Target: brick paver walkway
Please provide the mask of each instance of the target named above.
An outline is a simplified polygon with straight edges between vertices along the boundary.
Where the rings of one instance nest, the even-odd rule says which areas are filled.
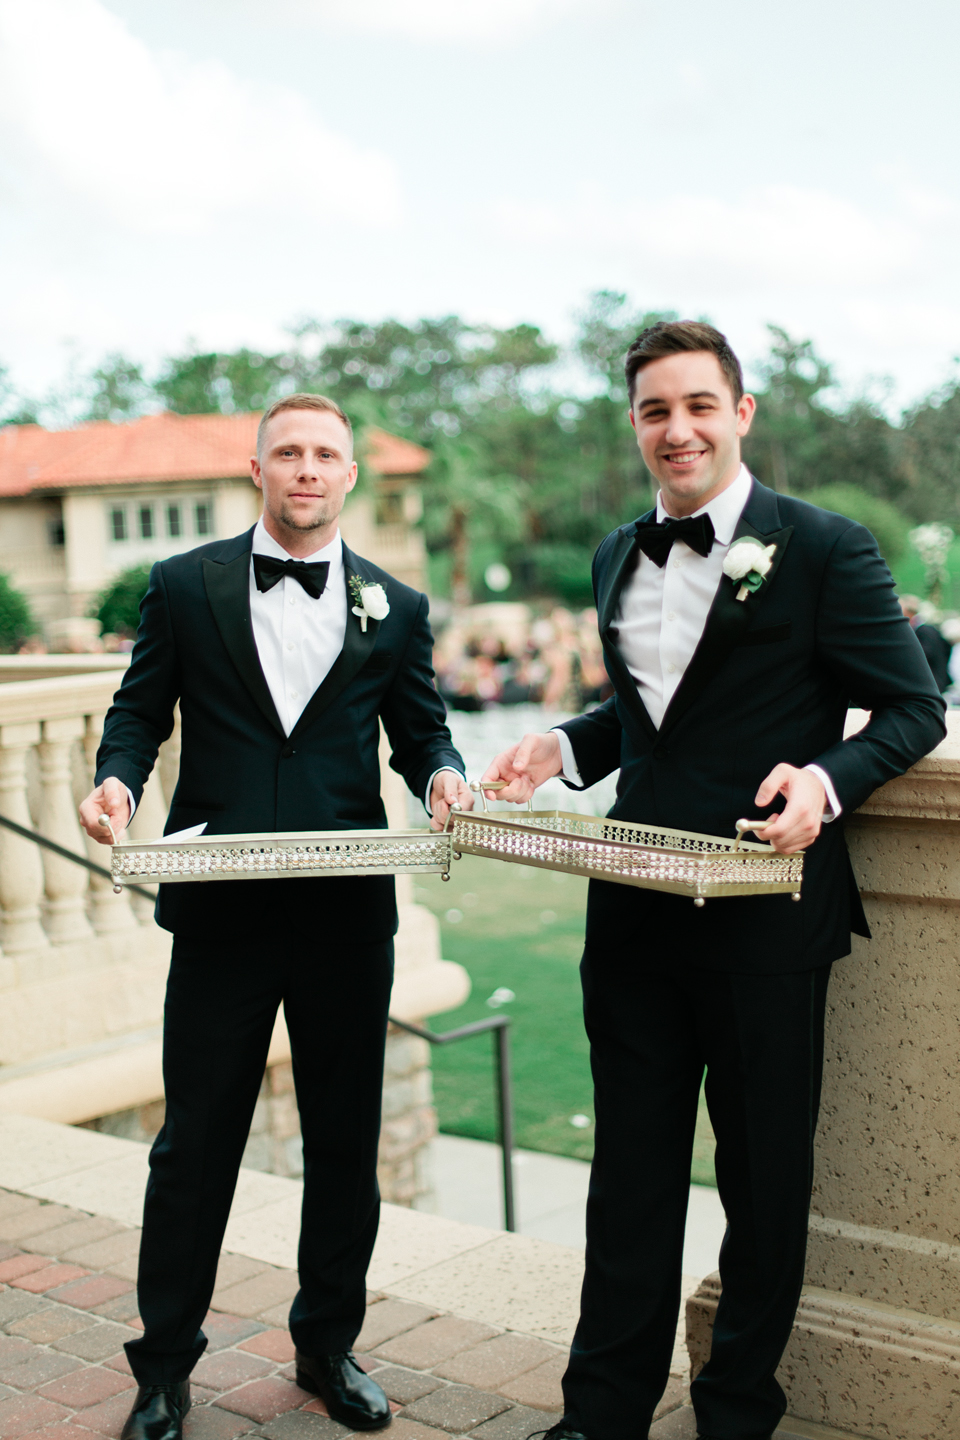
[[[122,1346],[140,1328],[134,1284],[140,1230],[100,1217],[0,1189],[0,1437],[42,1436],[44,1440],[94,1440],[117,1436],[130,1407],[134,1385]],[[443,1440],[468,1434],[478,1440],[518,1440],[553,1423],[562,1406],[559,1383],[567,1353],[559,1346],[373,1293],[356,1349],[366,1370],[376,1375],[396,1410],[390,1440]],[[193,1406],[185,1426],[185,1440],[230,1440],[241,1435],[276,1440],[334,1440],[351,1432],[328,1417],[321,1402],[298,1388],[293,1380],[293,1349],[286,1326],[289,1303],[297,1288],[296,1273],[233,1254],[222,1255],[212,1308],[204,1326],[210,1344],[192,1375]],[[657,1415],[666,1415],[684,1402],[684,1388],[673,1380]]]

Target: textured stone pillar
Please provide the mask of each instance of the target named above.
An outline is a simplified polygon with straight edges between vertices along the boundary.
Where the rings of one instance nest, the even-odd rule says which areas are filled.
[[[119,895],[114,894],[112,881],[91,873],[89,879],[91,920],[96,933],[103,934],[134,928],[137,923],[130,905],[130,894],[124,889]],[[87,715],[83,741],[86,775],[86,783],[81,800],[93,787],[96,765],[96,756],[102,735],[104,715]],[[94,862],[109,869],[111,850],[84,834],[87,857]]]
[[[846,824],[852,859],[873,934],[871,942],[855,939],[853,954],[834,968],[828,1002],[826,1061],[804,1295],[780,1373],[793,1417],[880,1440],[955,1440],[960,1434],[960,871],[960,715],[951,715],[949,739],[905,776],[884,786]],[[709,1351],[709,1330],[720,1286],[711,1276],[688,1305],[688,1340],[695,1369]]]
[[[154,840],[162,836],[169,808],[164,793],[159,762],[154,768],[147,780],[128,832],[131,839],[143,841]],[[131,902],[134,914],[141,923],[153,922],[154,902],[139,895],[132,895]],[[158,885],[146,885],[146,889],[156,894]]]
[[[42,721],[42,741],[38,748],[40,761],[41,793],[39,829],[43,835],[75,853],[84,854],[84,844],[74,801],[71,765],[71,750],[74,741],[83,737],[85,725],[81,716]],[[89,937],[93,933],[85,912],[89,872],[48,850],[42,852],[46,893],[45,917],[48,934],[53,944],[64,944]]]
[[[43,868],[38,846],[0,827],[0,906],[2,910],[4,949],[11,954],[48,946],[48,940],[40,922],[40,903],[43,893]],[[27,751],[40,740],[40,724],[36,721],[0,725],[0,813],[29,829],[34,828],[28,802],[26,763]]]

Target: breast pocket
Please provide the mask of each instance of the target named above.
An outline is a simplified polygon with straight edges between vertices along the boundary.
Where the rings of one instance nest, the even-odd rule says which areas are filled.
[[[791,636],[792,630],[792,622],[788,620],[777,625],[748,631],[738,643],[743,646],[771,644],[788,640]]]

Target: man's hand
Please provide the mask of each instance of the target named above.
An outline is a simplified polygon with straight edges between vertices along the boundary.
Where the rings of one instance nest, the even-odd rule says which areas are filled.
[[[445,770],[438,772],[434,779],[431,791],[430,806],[432,813],[431,828],[435,830],[443,830],[452,804],[457,803],[466,812],[473,808],[474,798],[463,779],[453,771]]]
[[[755,802],[758,806],[768,806],[778,793],[786,797],[787,803],[782,813],[766,821],[758,821],[750,826],[762,842],[771,844],[776,851],[783,854],[792,854],[806,849],[819,835],[827,799],[825,788],[817,776],[808,770],[781,763],[775,767],[756,793]]]
[[[562,759],[559,741],[555,732],[543,734],[532,733],[524,736],[521,742],[498,755],[488,767],[480,781],[501,780],[507,782],[504,789],[484,792],[488,798],[518,803],[528,802],[538,787],[562,771]]]
[[[126,786],[116,777],[106,777],[79,806],[79,816],[81,824],[88,835],[99,843],[112,844],[110,832],[107,827],[99,824],[99,816],[106,813],[118,838],[130,822],[130,808]]]

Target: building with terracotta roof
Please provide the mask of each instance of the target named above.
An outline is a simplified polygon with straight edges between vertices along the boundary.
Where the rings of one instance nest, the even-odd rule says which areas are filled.
[[[0,429],[0,571],[28,596],[35,614],[52,637],[70,630],[69,620],[86,615],[94,598],[119,571],[247,530],[260,514],[260,494],[250,478],[250,464],[260,412],[231,415],[149,415],[125,424],[98,422],[55,433],[33,424]],[[421,589],[425,582],[425,551],[417,523],[422,509],[416,481],[429,462],[429,453],[413,443],[372,427],[363,432],[358,447],[360,482],[348,500],[342,521],[344,537],[353,548],[400,579]]]

